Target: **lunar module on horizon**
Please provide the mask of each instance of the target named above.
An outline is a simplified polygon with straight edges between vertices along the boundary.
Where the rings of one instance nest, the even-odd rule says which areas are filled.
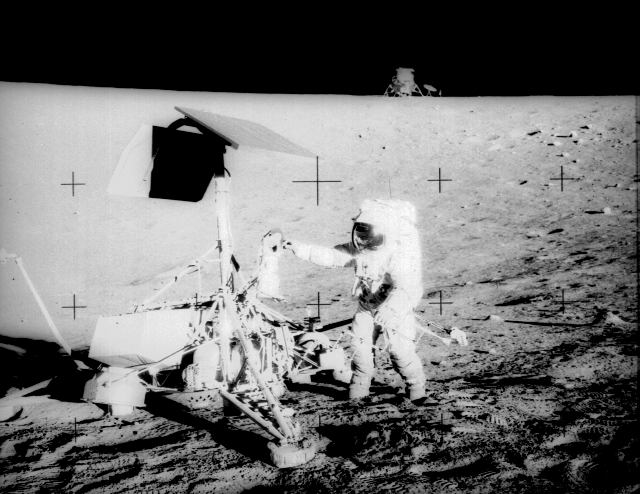
[[[292,320],[264,304],[263,299],[277,297],[277,261],[282,249],[282,233],[274,229],[264,236],[258,275],[247,280],[234,256],[230,224],[229,163],[235,149],[242,145],[311,158],[315,155],[264,127],[253,122],[196,110],[175,108],[185,116],[166,128],[146,126],[142,128],[124,152],[110,184],[109,193],[199,202],[212,180],[214,189],[217,243],[189,265],[169,283],[127,314],[99,318],[88,357],[104,364],[98,374],[86,384],[84,399],[106,405],[113,415],[125,415],[144,405],[147,391],[180,397],[180,402],[191,408],[217,408],[236,407],[276,440],[268,445],[272,462],[279,467],[295,466],[309,461],[315,454],[315,443],[294,418],[294,410],[282,406],[278,398],[285,392],[285,380],[305,380],[320,370],[330,371],[335,379],[348,383],[351,372],[343,349],[321,332]],[[192,273],[201,274],[201,268],[210,264],[218,265],[220,286],[210,293],[180,301],[155,303],[171,286]],[[198,132],[177,130],[185,125]]]
[[[415,81],[414,72],[414,68],[408,68],[400,67],[396,69],[396,75],[392,77],[392,82],[390,83],[385,91],[384,96],[395,97],[408,97],[416,95],[425,96],[425,95]],[[423,85],[427,93],[426,96],[438,95],[442,94],[436,88],[428,84]]]

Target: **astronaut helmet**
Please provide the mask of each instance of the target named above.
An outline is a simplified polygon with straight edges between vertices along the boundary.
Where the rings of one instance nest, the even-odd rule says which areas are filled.
[[[363,201],[358,215],[353,218],[354,223],[352,231],[352,243],[355,249],[359,251],[375,251],[380,250],[388,244],[390,239],[390,219],[389,212],[382,201],[368,199]]]
[[[402,242],[403,225],[415,224],[415,209],[409,202],[397,200],[365,199],[362,204],[358,215],[353,218],[354,223],[352,233],[352,244],[358,251],[369,250],[388,250]]]
[[[370,223],[356,221],[353,226],[352,233],[352,243],[355,249],[359,251],[370,250],[378,250],[385,244],[385,234],[377,227]]]

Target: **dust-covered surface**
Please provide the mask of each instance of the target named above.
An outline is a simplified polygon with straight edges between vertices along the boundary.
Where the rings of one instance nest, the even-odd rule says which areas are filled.
[[[297,469],[279,470],[267,464],[266,438],[246,418],[223,417],[219,410],[188,413],[157,399],[128,419],[109,418],[96,406],[55,396],[25,405],[20,418],[1,424],[1,488],[8,492],[528,492],[635,492],[640,488],[637,407],[636,167],[634,98],[430,98],[403,100],[338,97],[312,102],[302,97],[279,101],[284,111],[273,115],[272,128],[323,156],[320,179],[342,179],[340,184],[320,184],[320,206],[315,206],[315,185],[289,182],[314,178],[315,164],[300,166],[271,155],[247,154],[249,165],[234,172],[234,231],[240,263],[252,271],[261,233],[277,225],[291,238],[331,245],[344,241],[362,198],[391,196],[412,201],[418,210],[424,255],[425,296],[419,308],[422,317],[467,331],[469,347],[446,347],[426,335],[418,345],[428,379],[428,404],[419,408],[402,399],[401,385],[384,352],[378,352],[376,383],[371,401],[354,406],[344,399],[346,388],[321,375],[313,383],[292,385],[282,401],[295,409],[300,422],[319,435],[320,451],[312,461]],[[101,288],[98,273],[107,272],[106,261],[84,277],[87,298],[113,294],[107,308],[124,310],[124,302],[159,286],[153,270],[170,268],[207,248],[208,242],[176,233],[168,248],[143,250],[123,242],[118,263]],[[355,307],[349,296],[351,271],[316,268],[291,257],[282,259],[281,274],[286,302],[272,306],[299,320],[321,292],[323,323],[348,318]],[[177,223],[136,215],[120,198],[113,207],[118,214],[102,225],[106,230],[123,222],[147,224],[146,233],[123,232],[123,238],[160,242]],[[75,341],[88,343],[93,327],[75,328]],[[82,245],[87,254],[104,237],[84,220],[96,237]],[[267,110],[256,102],[254,119],[268,125]],[[18,374],[10,386],[23,387],[37,381],[21,382]],[[102,251],[113,262],[115,248],[106,245]],[[438,167],[446,181],[438,194]],[[560,165],[567,179],[560,190]],[[251,118],[246,107],[236,116]],[[448,304],[438,308],[440,292]],[[213,100],[204,109],[217,110]]]
[[[390,366],[388,360],[379,358],[378,384],[370,401],[355,406],[344,400],[344,388],[321,378],[310,384],[291,386],[282,403],[295,408],[303,425],[319,434],[321,452],[309,463],[297,469],[279,470],[268,464],[265,438],[247,418],[222,418],[220,411],[185,412],[163,400],[126,419],[111,419],[93,404],[47,401],[24,407],[24,417],[2,425],[2,487],[8,492],[36,492],[40,489],[62,492],[238,492],[254,489],[259,492],[382,492],[400,489],[410,492],[441,492],[453,489],[463,492],[634,492],[638,471],[636,387],[636,347],[631,329],[608,324],[575,330],[536,327],[536,336],[515,337],[514,329],[497,328],[484,323],[469,336],[485,335],[489,345],[443,352],[428,345],[420,346],[430,376],[428,405],[417,407],[395,394],[396,379],[383,371]]]

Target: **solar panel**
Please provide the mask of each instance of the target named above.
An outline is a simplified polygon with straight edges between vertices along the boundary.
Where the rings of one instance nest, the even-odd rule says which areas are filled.
[[[290,141],[281,135],[257,123],[237,118],[217,114],[205,111],[176,107],[176,110],[230,142],[236,150],[240,145],[307,157],[316,157],[314,153]]]

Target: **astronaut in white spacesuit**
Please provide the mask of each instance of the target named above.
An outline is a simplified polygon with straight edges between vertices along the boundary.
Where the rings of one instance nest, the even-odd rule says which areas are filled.
[[[325,267],[354,267],[356,276],[352,294],[358,298],[358,306],[352,324],[354,354],[352,364],[353,374],[349,390],[349,398],[355,400],[369,396],[371,381],[375,370],[374,365],[373,348],[380,334],[385,334],[392,363],[406,384],[406,393],[411,401],[419,402],[425,398],[425,378],[421,361],[417,354],[415,345],[416,323],[414,311],[422,296],[421,252],[414,207],[408,202],[396,200],[364,200],[358,215],[353,219],[352,242],[331,248],[306,244],[293,240],[285,241],[284,246],[300,258]]]

